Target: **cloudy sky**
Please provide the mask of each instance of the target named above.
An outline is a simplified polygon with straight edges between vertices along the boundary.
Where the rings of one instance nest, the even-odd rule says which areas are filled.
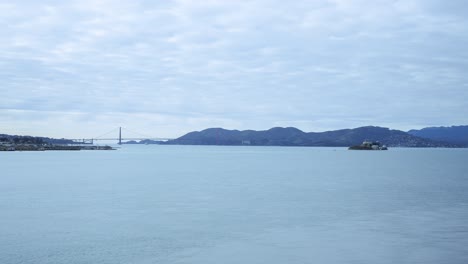
[[[368,125],[384,126],[404,130],[429,126],[468,124],[468,2],[455,0],[306,0],[302,1],[262,0],[184,0],[164,1],[136,0],[12,1],[0,0],[0,133],[61,137],[94,137],[120,125],[150,136],[176,137],[190,131],[213,127],[233,129],[266,129],[276,126],[294,126],[305,131],[320,131]]]

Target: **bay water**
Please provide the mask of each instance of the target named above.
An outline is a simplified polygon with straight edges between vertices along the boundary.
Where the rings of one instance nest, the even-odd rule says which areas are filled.
[[[114,151],[0,152],[0,264],[103,263],[201,263],[266,263],[270,264],[339,263],[423,263],[468,264],[468,149],[417,149],[393,148],[387,151],[349,151],[344,148],[258,147],[126,145]]]

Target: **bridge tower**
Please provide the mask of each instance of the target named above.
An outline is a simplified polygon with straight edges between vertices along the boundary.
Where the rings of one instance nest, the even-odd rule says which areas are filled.
[[[118,144],[121,145],[122,143],[121,126],[120,128],[119,126],[119,139]]]

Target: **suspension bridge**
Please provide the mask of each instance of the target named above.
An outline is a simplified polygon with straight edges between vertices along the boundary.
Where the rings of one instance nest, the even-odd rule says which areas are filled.
[[[119,127],[111,130],[103,134],[96,137],[84,139],[70,139],[76,144],[93,144],[97,141],[117,141],[118,144],[121,145],[123,141],[137,141],[146,140],[163,141],[167,141],[173,138],[168,138],[154,137],[142,134],[123,127]],[[135,137],[123,137],[122,131],[127,132],[131,134],[138,135]],[[119,135],[114,137],[110,134]]]

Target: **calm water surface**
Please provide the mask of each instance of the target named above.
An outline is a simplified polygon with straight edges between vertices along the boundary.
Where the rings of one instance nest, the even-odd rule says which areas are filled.
[[[257,264],[312,263],[423,263],[468,264],[468,149],[394,149],[379,152],[351,151],[340,148],[157,146],[125,146],[116,151],[46,152],[0,152],[0,264],[104,263],[204,263],[253,263]]]

